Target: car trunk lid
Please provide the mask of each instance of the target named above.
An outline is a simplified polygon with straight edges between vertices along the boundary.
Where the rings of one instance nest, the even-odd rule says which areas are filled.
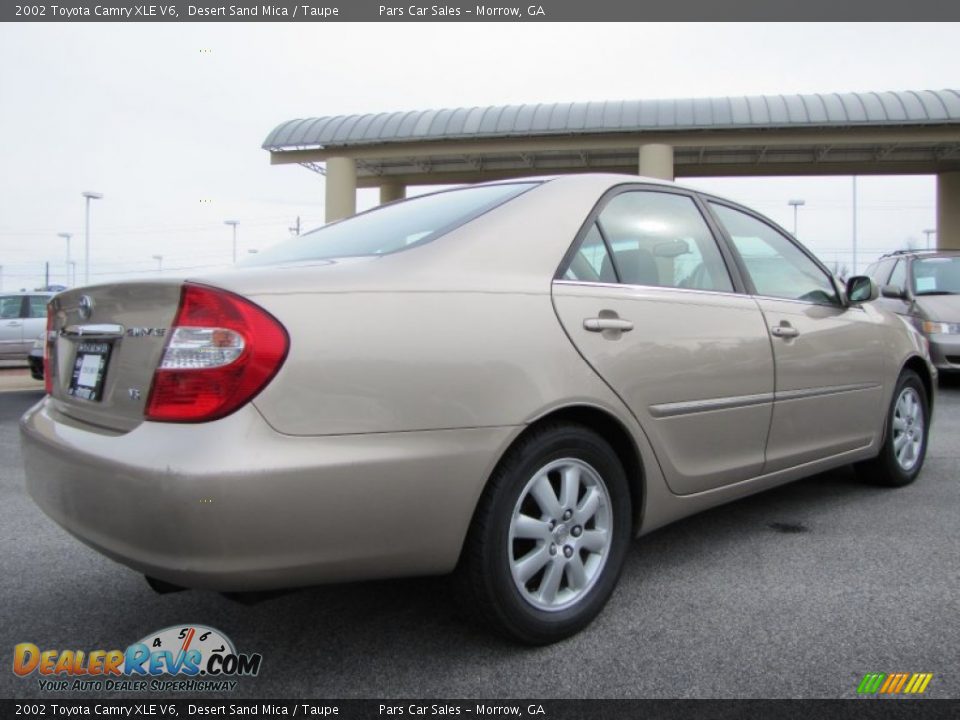
[[[155,280],[87,287],[60,293],[51,302],[53,321],[48,371],[51,375],[51,397],[56,409],[70,418],[118,432],[130,431],[142,421],[154,373],[162,359],[166,338],[179,306],[182,284],[180,280]]]

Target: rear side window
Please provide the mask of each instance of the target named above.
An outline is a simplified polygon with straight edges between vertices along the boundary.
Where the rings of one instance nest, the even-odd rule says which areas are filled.
[[[616,279],[603,238],[598,229],[596,223],[593,222],[563,276],[564,279],[587,282],[603,282],[616,283]]]
[[[565,279],[588,280],[610,283],[733,292],[732,284],[715,239],[694,201],[688,196],[670,193],[638,190],[619,193],[608,202],[583,240],[564,275]]]
[[[287,240],[243,260],[240,264],[248,266],[350,257],[384,255],[404,250],[430,241],[532,188],[536,183],[512,183],[506,184],[472,187],[435,193],[380,207]]]
[[[0,319],[19,319],[21,316],[22,296],[4,296],[0,298]]]

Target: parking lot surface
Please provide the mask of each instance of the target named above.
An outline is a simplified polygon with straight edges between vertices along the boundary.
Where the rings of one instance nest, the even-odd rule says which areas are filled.
[[[25,495],[17,420],[43,393],[0,368],[0,547],[3,581],[0,587],[0,652],[7,657],[0,672],[0,697],[55,697],[39,691],[35,675],[21,680],[10,671],[13,645],[29,641],[43,648],[120,649],[156,630],[176,624],[199,623],[221,629],[241,651],[263,654],[260,676],[244,679],[229,697],[585,698],[665,698],[852,697],[866,672],[933,672],[927,697],[960,697],[960,421],[960,381],[941,384],[926,467],[914,486],[892,490],[863,485],[848,468],[827,473],[686,519],[635,542],[616,593],[597,621],[582,634],[552,647],[533,649],[510,645],[474,626],[443,577],[307,589],[246,606],[209,592],[191,591],[160,596],[149,589],[142,577],[84,547],[42,514]]]

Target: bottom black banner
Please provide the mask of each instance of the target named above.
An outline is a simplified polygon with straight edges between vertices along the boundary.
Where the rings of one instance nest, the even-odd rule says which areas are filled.
[[[0,718],[29,717],[62,718],[88,716],[130,718],[250,717],[255,718],[291,717],[361,720],[376,718],[480,718],[523,718],[527,720],[579,720],[585,718],[604,720],[652,720],[682,718],[719,720],[738,718],[796,718],[800,720],[915,718],[932,719],[960,718],[960,700],[933,700],[897,698],[863,698],[854,700],[534,700],[530,699],[490,700],[184,700],[165,701],[147,700],[0,700]]]

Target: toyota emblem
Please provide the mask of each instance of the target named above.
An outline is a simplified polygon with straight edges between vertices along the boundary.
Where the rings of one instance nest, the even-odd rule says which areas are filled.
[[[89,319],[92,315],[94,306],[94,302],[90,296],[85,295],[80,298],[78,309],[80,317],[85,320]]]

